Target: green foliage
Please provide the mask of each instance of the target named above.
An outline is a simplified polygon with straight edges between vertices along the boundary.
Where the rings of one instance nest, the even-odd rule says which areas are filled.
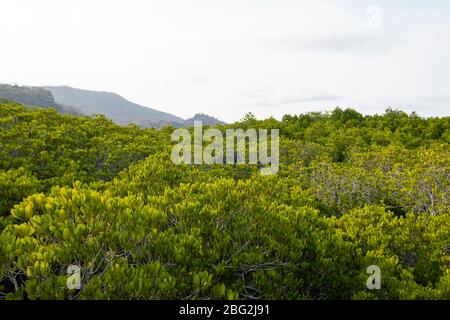
[[[30,195],[39,190],[45,191],[56,185],[71,185],[74,181],[90,182],[111,180],[120,172],[132,164],[144,159],[149,155],[163,149],[169,144],[170,134],[152,129],[141,130],[136,126],[118,126],[101,116],[90,118],[81,118],[70,116],[62,116],[50,109],[38,109],[29,111],[16,104],[1,104],[0,109],[0,171],[1,178],[0,186],[12,185],[19,175],[23,175],[17,186],[11,190],[2,190],[5,194],[5,199],[0,202],[0,214],[9,208],[3,207],[12,201],[21,200],[18,196]],[[38,189],[30,189],[31,185],[41,185]]]
[[[39,192],[42,189],[40,181],[35,177],[22,168],[19,169],[6,171],[0,170],[0,216],[4,216],[9,215],[9,210],[15,204],[20,202],[29,195]]]
[[[281,122],[274,119],[258,120],[249,113],[241,122],[218,128],[278,128],[282,134],[280,144],[280,172],[274,176],[260,176],[258,165],[174,165],[170,159],[170,126],[159,130],[116,125],[102,116],[80,118],[60,115],[51,110],[26,109],[17,104],[1,102],[0,111],[0,296],[7,299],[450,299],[449,251],[450,245],[450,196],[449,118],[423,118],[388,109],[383,116],[364,116],[351,109],[284,117]],[[366,268],[377,264],[381,269],[382,290],[368,290]],[[81,289],[68,289],[66,285],[68,265],[81,266]]]

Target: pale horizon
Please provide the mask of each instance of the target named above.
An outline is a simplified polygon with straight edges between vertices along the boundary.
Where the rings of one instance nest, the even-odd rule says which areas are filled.
[[[390,107],[408,112],[416,111],[421,116],[448,116],[450,108],[450,61],[450,22],[448,18],[450,3],[443,1],[425,3],[421,1],[348,1],[308,0],[300,1],[282,0],[206,1],[202,0],[174,1],[103,1],[5,0],[0,5],[0,10],[5,14],[0,21],[0,35],[6,46],[0,53],[0,83],[34,86],[68,86],[87,90],[113,92],[135,103],[173,114],[186,119],[198,113],[205,113],[227,122],[239,121],[248,111],[260,118],[274,117],[279,119],[285,114],[298,114],[313,111],[328,111],[337,107],[354,109],[364,114],[380,114]],[[374,8],[379,10],[379,21],[374,21]]]

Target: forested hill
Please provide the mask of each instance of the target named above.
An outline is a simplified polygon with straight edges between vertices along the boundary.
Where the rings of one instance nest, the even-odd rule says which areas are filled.
[[[72,107],[63,105],[56,102],[51,92],[42,88],[38,87],[28,87],[13,85],[4,84],[0,84],[0,98],[6,100],[17,102],[25,105],[32,106],[47,108],[52,108],[57,110],[62,113],[66,114],[81,115],[79,111]]]
[[[229,128],[280,129],[280,169],[277,175],[261,176],[258,165],[176,165],[170,160],[172,128],[144,129],[134,125],[120,126],[102,116],[78,117],[62,115],[51,109],[26,109],[19,104],[0,102],[0,298],[13,299],[330,299],[450,299],[450,272],[449,259],[450,237],[450,118],[425,118],[389,109],[382,115],[364,116],[353,110],[336,109],[327,113],[310,113],[285,117],[280,122],[274,119],[258,120],[250,114],[238,123],[217,127],[222,131]],[[367,268],[374,265],[381,269],[381,290],[367,290]],[[67,269],[71,264],[81,267],[81,289],[67,288]]]
[[[35,87],[23,87],[12,85],[0,84],[0,98],[20,103],[27,105],[43,107],[49,108],[50,107],[55,107],[56,103],[52,94],[47,90],[41,88]]]

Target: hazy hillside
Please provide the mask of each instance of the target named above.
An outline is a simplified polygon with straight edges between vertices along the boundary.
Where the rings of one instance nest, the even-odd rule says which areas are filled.
[[[220,125],[225,123],[215,118],[205,114],[197,114],[192,118],[186,120],[171,114],[145,107],[129,101],[115,93],[107,92],[102,92],[77,89],[65,86],[53,87],[34,87],[0,84],[0,99],[16,102],[26,105],[47,108],[53,108],[62,113],[78,115],[85,115],[102,114],[117,123],[135,123],[143,127],[163,128],[164,126],[181,127],[193,126],[194,121],[202,121],[204,125]]]
[[[210,116],[209,115],[200,113],[201,114],[197,114],[193,117],[184,121],[184,125],[187,126],[193,126],[195,121],[201,121],[203,125],[208,125],[212,126],[217,125],[223,125],[226,123],[224,122],[223,122],[214,117]]]
[[[176,128],[181,128],[185,127],[184,122],[184,120],[178,121],[164,121],[162,120],[158,121],[144,120],[137,123],[140,127],[145,128],[154,128],[159,129],[168,126]]]
[[[82,115],[79,111],[72,107],[65,106],[56,102],[51,92],[42,88],[38,87],[18,86],[16,85],[0,84],[0,98],[3,99],[19,103],[26,105],[47,108],[52,108],[57,110],[62,113],[78,115]]]
[[[177,128],[188,127],[193,126],[195,121],[201,121],[203,125],[215,126],[216,125],[225,125],[226,123],[219,120],[214,117],[204,114],[196,114],[195,116],[186,120],[176,121],[152,121],[146,120],[138,122],[140,126],[146,128],[161,128],[165,126],[171,126]]]
[[[129,101],[117,94],[109,92],[101,92],[78,89],[65,86],[53,87],[43,87],[50,91],[53,95],[57,103],[74,106],[87,115],[98,114],[103,114],[107,117],[118,123],[137,123],[143,120],[148,120],[153,122],[164,121],[168,121],[183,122],[183,119],[173,115],[153,109],[145,107]]]

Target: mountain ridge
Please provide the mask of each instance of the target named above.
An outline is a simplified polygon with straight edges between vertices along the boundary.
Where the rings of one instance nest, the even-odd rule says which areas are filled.
[[[183,121],[183,119],[177,116],[132,102],[114,92],[89,90],[74,88],[67,86],[44,86],[43,88],[50,91],[53,95],[56,102],[66,105],[74,106],[86,115],[103,114],[115,122],[123,124],[132,123],[137,123],[145,119],[152,119],[152,121]]]
[[[144,106],[138,104],[128,100],[117,93],[106,91],[85,90],[68,86],[22,86],[6,84],[0,84],[0,98],[26,105],[47,108],[52,108],[62,113],[69,114],[90,116],[96,114],[102,114],[113,121],[119,124],[128,124],[133,123],[143,127],[161,128],[165,126],[170,126],[178,128],[193,126],[195,121],[201,121],[205,125],[221,125],[226,124],[214,117],[202,113],[198,113],[191,118],[185,119],[169,113]]]

